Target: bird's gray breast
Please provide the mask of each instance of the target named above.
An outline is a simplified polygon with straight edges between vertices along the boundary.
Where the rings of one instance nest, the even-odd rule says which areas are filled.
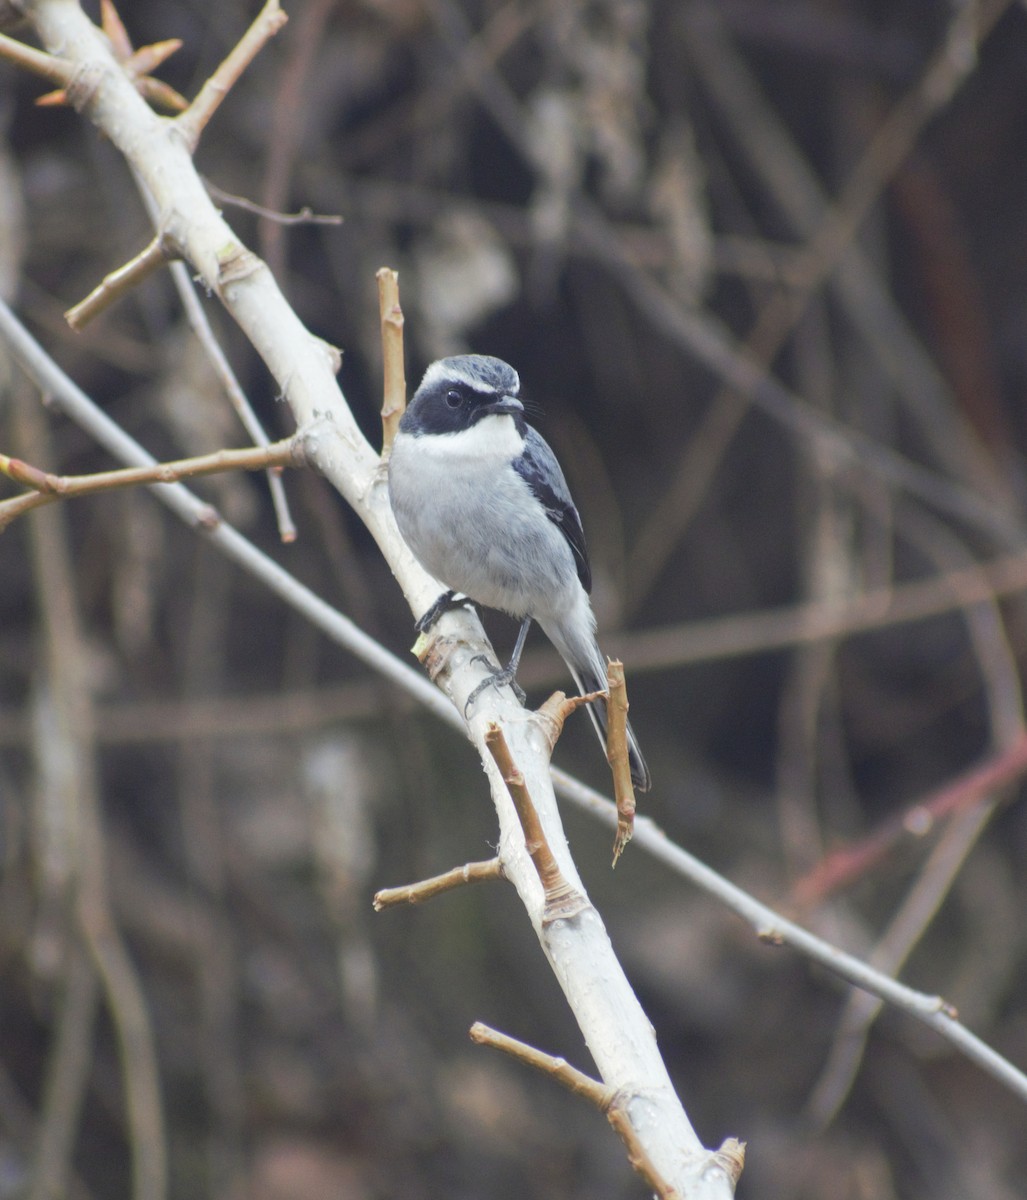
[[[447,586],[488,607],[497,608],[518,617],[542,616],[559,611],[579,586],[572,552],[564,536],[510,465],[524,445],[511,417],[492,415],[457,436],[397,435],[388,467],[390,495],[400,532],[423,567]]]

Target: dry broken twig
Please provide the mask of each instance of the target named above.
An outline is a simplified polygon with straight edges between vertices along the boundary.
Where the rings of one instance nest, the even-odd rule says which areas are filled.
[[[388,456],[406,405],[406,384],[404,362],[403,335],[404,318],[399,298],[398,272],[382,266],[377,273],[383,358],[383,403],[381,413],[383,432],[383,457]]]
[[[625,1144],[631,1165],[660,1200],[680,1200],[680,1194],[660,1176],[639,1141],[629,1121],[615,1119],[611,1114],[618,1111],[618,1092],[592,1078],[569,1064],[565,1059],[551,1056],[538,1049],[489,1027],[481,1022],[476,1022],[470,1027],[469,1036],[475,1043],[497,1049],[553,1079],[573,1094],[586,1100],[606,1115]]]
[[[175,252],[161,235],[157,235],[142,251],[122,266],[109,273],[90,294],[67,311],[65,317],[72,329],[79,331],[89,322],[175,257]]]
[[[613,864],[614,868],[633,833],[636,802],[629,761],[627,737],[627,722],[628,704],[623,663],[618,660],[610,660],[607,665],[608,685],[607,710],[608,714],[607,753],[613,780],[618,822],[613,851]]]
[[[374,894],[373,905],[376,911],[403,904],[417,904],[454,889],[469,884],[503,877],[502,865],[498,858],[468,863],[444,873],[413,884],[381,889]]]
[[[525,845],[543,888],[544,899],[543,924],[577,915],[587,904],[585,898],[563,875],[550,847],[522,773],[514,761],[501,727],[493,722],[485,731],[485,744],[494,759],[513,802],[524,835]]]

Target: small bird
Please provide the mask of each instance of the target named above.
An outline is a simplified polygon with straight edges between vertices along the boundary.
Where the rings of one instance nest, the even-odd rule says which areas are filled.
[[[531,621],[536,621],[561,655],[582,694],[607,688],[606,665],[595,638],[595,619],[590,605],[591,573],[581,521],[555,455],[541,435],[525,421],[518,373],[502,360],[480,354],[444,358],[431,364],[400,422],[389,460],[388,475],[390,498],[400,532],[420,564],[447,588],[417,624],[425,632],[444,611],[470,601],[505,612],[522,622],[510,663],[472,693],[469,705],[484,686],[512,685],[523,700],[515,675]],[[651,777],[629,724],[628,747],[632,778],[638,790],[649,790]],[[589,704],[590,716],[604,749],[607,712],[604,698]]]

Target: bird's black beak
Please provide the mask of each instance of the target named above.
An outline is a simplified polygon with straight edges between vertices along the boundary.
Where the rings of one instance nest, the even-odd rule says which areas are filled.
[[[482,414],[497,415],[508,415],[515,416],[523,414],[524,407],[521,401],[513,396],[503,396],[481,408]]]

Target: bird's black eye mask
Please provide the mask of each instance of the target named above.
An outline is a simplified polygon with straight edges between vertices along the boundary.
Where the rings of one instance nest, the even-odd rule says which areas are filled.
[[[400,430],[415,436],[452,434],[467,430],[487,415],[492,415],[492,406],[501,401],[503,393],[483,392],[460,380],[440,380],[426,390],[421,388],[401,420]],[[519,410],[511,413],[519,430],[523,435],[524,426],[523,413]]]

